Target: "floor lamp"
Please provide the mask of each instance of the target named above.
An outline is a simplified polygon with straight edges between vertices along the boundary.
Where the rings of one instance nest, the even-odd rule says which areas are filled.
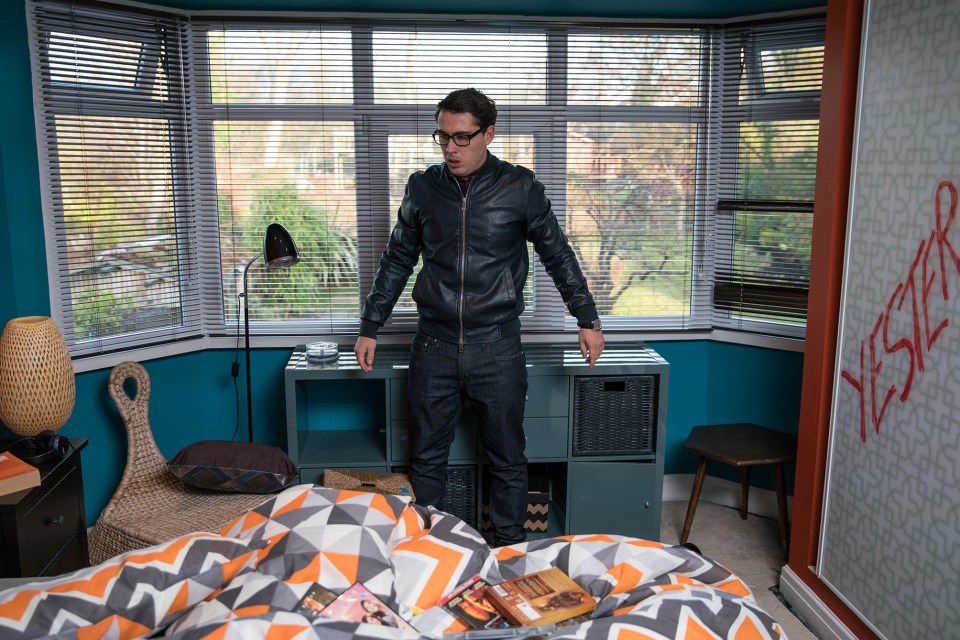
[[[247,274],[251,266],[262,256],[267,269],[285,268],[300,262],[299,252],[294,241],[288,231],[280,223],[272,223],[267,226],[263,240],[263,250],[251,259],[244,268],[243,275],[243,290],[241,294],[244,301],[243,308],[245,332],[245,355],[248,425],[248,441],[253,443],[253,420],[251,378],[250,335],[248,307],[248,295]]]

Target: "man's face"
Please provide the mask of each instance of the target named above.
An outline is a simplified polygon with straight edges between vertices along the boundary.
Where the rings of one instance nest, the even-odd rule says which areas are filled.
[[[485,163],[487,156],[487,146],[494,138],[494,126],[490,126],[482,133],[473,137],[467,146],[457,146],[453,139],[449,140],[447,144],[441,147],[444,159],[449,170],[456,176],[466,176],[475,172]],[[440,111],[437,121],[439,131],[448,135],[463,134],[472,134],[479,128],[472,114],[466,113],[452,113],[445,111]]]

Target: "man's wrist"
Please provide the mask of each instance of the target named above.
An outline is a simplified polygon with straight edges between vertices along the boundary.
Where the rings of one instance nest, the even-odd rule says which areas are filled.
[[[597,318],[586,322],[578,322],[578,326],[582,329],[588,329],[599,333],[602,329],[601,319]]]
[[[380,327],[377,323],[367,320],[361,319],[358,333],[360,337],[367,337],[376,340],[378,331]]]

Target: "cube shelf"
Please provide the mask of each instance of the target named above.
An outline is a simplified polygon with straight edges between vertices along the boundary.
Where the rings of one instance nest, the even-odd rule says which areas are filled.
[[[528,538],[583,533],[612,533],[651,539],[659,538],[666,400],[669,365],[658,353],[642,343],[609,344],[594,368],[588,368],[578,350],[567,345],[525,344],[529,385],[523,421],[532,479],[538,473],[550,484],[547,531],[528,534]],[[387,471],[404,469],[409,462],[409,421],[406,396],[408,346],[384,345],[378,348],[373,372],[363,373],[348,352],[331,364],[313,364],[306,360],[303,346],[294,350],[285,369],[285,385],[288,453],[301,470],[301,482],[321,482],[325,467]],[[450,472],[456,479],[456,495],[449,496],[447,510],[476,527],[482,524],[483,498],[488,489],[476,417],[465,410],[450,455]]]

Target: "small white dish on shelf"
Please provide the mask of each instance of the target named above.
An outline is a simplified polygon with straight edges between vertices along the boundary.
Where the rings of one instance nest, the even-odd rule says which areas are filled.
[[[339,357],[338,344],[331,342],[314,342],[306,345],[305,350],[305,356],[307,361],[311,363],[324,364],[336,361]]]

